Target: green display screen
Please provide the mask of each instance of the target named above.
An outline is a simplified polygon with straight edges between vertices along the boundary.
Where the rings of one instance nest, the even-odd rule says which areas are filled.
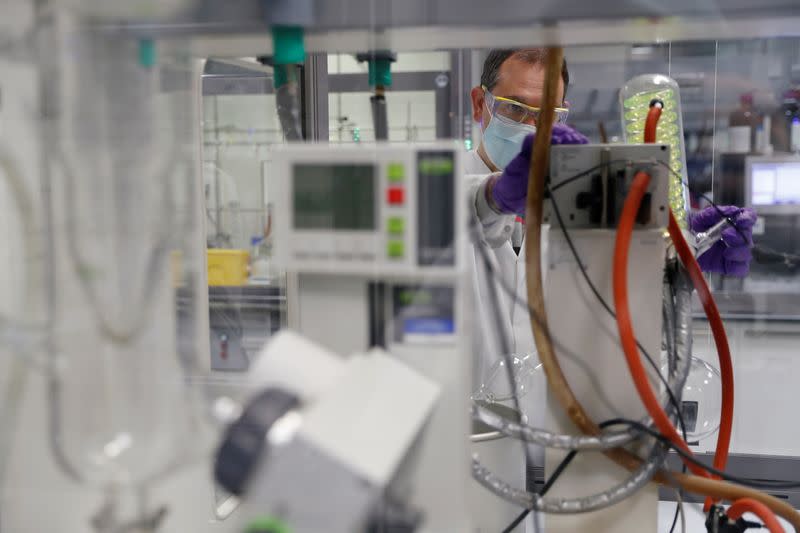
[[[296,164],[293,169],[293,225],[297,229],[370,230],[376,229],[375,212],[375,183],[376,167],[370,164],[355,165],[351,164]]]

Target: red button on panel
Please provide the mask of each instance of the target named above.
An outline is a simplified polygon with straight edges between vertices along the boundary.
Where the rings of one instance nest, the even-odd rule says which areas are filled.
[[[388,204],[395,205],[399,205],[404,203],[404,189],[401,187],[390,187],[387,191],[387,200]]]

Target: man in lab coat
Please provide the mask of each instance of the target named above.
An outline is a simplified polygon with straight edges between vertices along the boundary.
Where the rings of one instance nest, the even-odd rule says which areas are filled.
[[[481,125],[482,139],[477,149],[468,153],[464,164],[474,212],[480,222],[484,241],[491,250],[507,286],[516,288],[519,294],[525,295],[524,257],[518,254],[522,245],[523,226],[520,216],[524,213],[525,195],[527,188],[527,169],[521,169],[523,176],[517,175],[513,181],[501,171],[512,162],[523,164],[530,161],[530,151],[525,155],[520,154],[525,138],[534,133],[544,85],[546,52],[540,49],[524,50],[491,50],[486,59],[481,77],[481,86],[472,89],[473,119]],[[503,322],[510,328],[505,333],[513,353],[520,354],[534,352],[534,346],[528,315],[523,308],[516,308],[500,286],[499,289]],[[559,86],[558,102],[563,102],[569,76],[565,61]],[[587,143],[586,138],[565,126],[559,126],[559,131],[569,131],[565,140],[574,143]],[[482,353],[496,351],[496,340],[485,337]],[[480,283],[479,301],[485,301],[485,283]],[[480,266],[480,255],[476,249],[476,265]],[[558,115],[565,118],[565,109],[558,109]],[[490,328],[494,321],[480,321]],[[480,268],[475,271],[490,276]]]
[[[532,146],[543,93],[547,53],[545,49],[491,50],[484,63],[480,86],[471,89],[473,119],[481,126],[481,141],[477,149],[469,152],[464,163],[471,211],[479,222],[477,232],[479,241],[472,246],[470,260],[474,263],[475,317],[477,331],[474,393],[478,399],[492,392],[507,396],[507,377],[499,364],[502,359],[497,335],[504,335],[512,354],[525,363],[517,371],[529,376],[522,380],[525,389],[520,398],[521,409],[531,425],[541,427],[545,408],[546,383],[538,363],[526,303],[525,260],[522,239],[524,228],[520,216],[524,214]],[[749,269],[752,226],[755,220],[755,212],[725,205],[722,210],[738,227],[725,229],[720,241],[698,258],[703,271],[745,276]],[[516,486],[525,486],[525,475],[518,443],[513,443],[514,448],[502,444],[476,445],[476,450],[490,468]],[[567,109],[557,108],[551,144],[586,144],[586,137],[566,125]],[[692,231],[704,231],[723,219],[717,210],[710,207],[690,218]],[[495,284],[503,332],[498,332],[488,285]],[[562,106],[570,75],[564,62],[559,83],[557,100]],[[485,269],[479,246],[486,246],[496,269],[494,274]],[[543,466],[543,451],[532,447],[531,454],[535,466]],[[543,260],[546,260],[548,227],[542,230]]]

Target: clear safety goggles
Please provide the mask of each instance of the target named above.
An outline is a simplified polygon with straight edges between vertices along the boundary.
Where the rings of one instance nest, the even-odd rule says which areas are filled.
[[[513,122],[524,124],[535,125],[539,122],[540,108],[529,106],[520,102],[507,98],[493,95],[485,86],[482,86],[486,97],[485,99],[487,107],[492,116],[499,116]],[[555,110],[555,123],[566,123],[569,109],[558,107]]]

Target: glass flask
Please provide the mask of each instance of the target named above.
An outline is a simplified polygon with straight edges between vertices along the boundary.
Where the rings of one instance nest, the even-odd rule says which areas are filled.
[[[662,74],[644,74],[631,79],[620,89],[621,119],[624,143],[644,143],[644,127],[650,104],[653,99],[660,99],[664,105],[656,132],[656,142],[670,145],[670,166],[672,171],[669,176],[669,198],[670,206],[681,227],[686,228],[689,203],[687,169],[679,86],[676,81]]]
[[[714,366],[699,358],[691,356],[690,371],[683,389],[681,402],[683,419],[686,426],[686,432],[689,442],[696,442],[710,436],[719,429],[721,414],[721,406],[722,386],[720,373]],[[668,370],[665,365],[662,369],[663,376],[667,374]],[[667,396],[663,396],[664,402]]]
[[[485,373],[479,387],[473,394],[472,399],[486,404],[511,402],[514,392],[519,399],[525,397],[534,385],[536,373],[542,367],[535,354],[511,354],[513,365],[512,371],[515,385],[513,392],[510,383],[505,360],[501,358],[494,362]]]
[[[189,56],[169,43],[145,43],[122,33],[109,32],[67,17],[58,24],[53,60],[43,62],[43,84],[50,88],[45,105],[52,109],[44,128],[52,188],[50,240],[57,246],[50,273],[55,290],[51,291],[49,304],[53,309],[50,384],[48,390],[51,447],[61,468],[77,481],[110,491],[149,484],[183,464],[205,445],[204,403],[199,385],[205,368],[198,361],[198,300],[203,244],[198,221],[202,196],[196,180],[195,124],[196,76]],[[142,55],[143,43],[150,52]]]

